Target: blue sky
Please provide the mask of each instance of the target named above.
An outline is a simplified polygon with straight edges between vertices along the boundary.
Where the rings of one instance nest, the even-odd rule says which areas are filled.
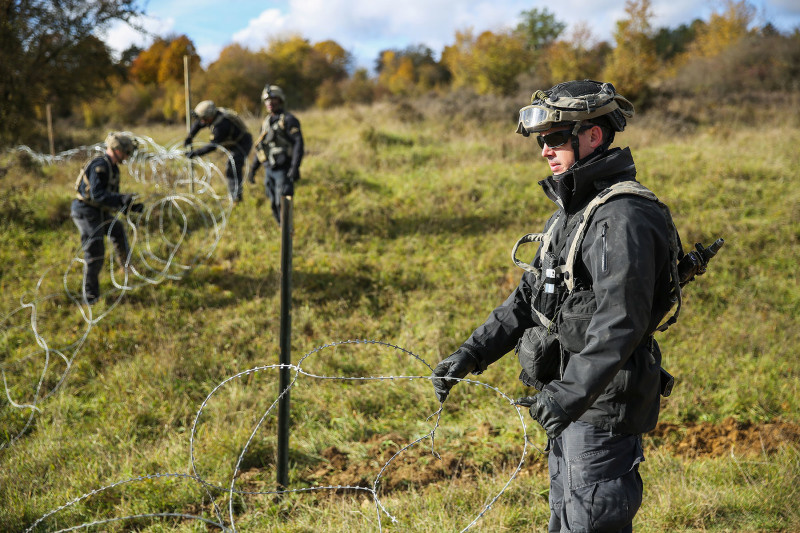
[[[588,27],[596,40],[610,40],[617,20],[623,18],[625,1],[619,0],[563,0],[549,3],[518,0],[405,0],[401,2],[389,2],[385,0],[151,0],[145,8],[146,15],[137,21],[153,35],[185,34],[194,42],[206,66],[217,58],[221,49],[232,43],[238,43],[253,50],[263,48],[270,38],[299,34],[314,43],[332,38],[353,55],[357,65],[371,70],[380,51],[389,48],[404,48],[410,45],[425,44],[438,56],[444,46],[454,43],[455,31],[471,28],[476,32],[487,30],[496,31],[517,25],[522,10],[546,9],[567,26],[566,34],[581,26]],[[652,0],[653,26],[673,28],[697,18],[708,20],[710,13],[723,10],[722,0]],[[790,31],[800,26],[800,0],[757,0],[749,2],[757,9],[755,24],[760,25],[770,22],[782,31]],[[133,44],[147,48],[153,38],[139,34],[124,24],[117,24],[108,29],[103,37],[112,49],[118,52]]]

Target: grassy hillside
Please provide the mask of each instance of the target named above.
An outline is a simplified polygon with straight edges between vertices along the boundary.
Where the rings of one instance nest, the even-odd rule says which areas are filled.
[[[216,225],[188,207],[186,244],[158,277],[131,280],[119,303],[107,268],[100,277],[107,296],[92,311],[95,322],[87,326],[86,309],[64,296],[64,286],[76,288],[80,239],[68,213],[74,179],[84,159],[78,157],[43,167],[16,153],[3,155],[0,209],[0,360],[9,394],[0,397],[0,531],[21,532],[54,510],[34,531],[55,531],[94,522],[108,531],[202,531],[219,529],[188,514],[243,531],[307,531],[380,530],[393,531],[450,531],[472,526],[479,531],[543,530],[548,516],[545,434],[506,399],[532,392],[521,385],[513,353],[471,382],[458,385],[440,415],[427,379],[350,379],[429,375],[429,367],[454,350],[515,286],[521,272],[509,261],[510,248],[522,234],[538,230],[554,208],[536,184],[548,172],[534,141],[515,135],[514,107],[420,102],[300,114],[308,149],[294,203],[292,357],[303,369],[292,391],[290,494],[274,499],[275,482],[277,373],[280,294],[280,234],[259,185],[246,185],[245,199],[225,216],[226,202],[215,202]],[[636,531],[790,531],[800,529],[797,501],[800,466],[800,368],[797,363],[799,294],[796,262],[800,255],[799,120],[778,109],[758,116],[719,105],[717,114],[694,113],[691,128],[665,111],[637,119],[616,141],[633,149],[640,180],[670,205],[686,246],[723,236],[727,243],[706,274],[687,289],[681,321],[660,338],[667,369],[678,378],[674,394],[664,402],[660,429],[646,437],[645,502],[635,522]],[[150,206],[160,203],[184,167],[171,160],[157,187],[148,172],[138,182],[123,172],[123,189],[140,191]],[[164,209],[166,223],[140,226],[139,250],[147,245],[146,235],[179,237],[181,216]],[[182,139],[181,128],[134,132],[166,146]],[[35,315],[25,306],[32,294],[47,295]],[[37,394],[37,412],[12,406]],[[356,338],[388,343],[342,343]],[[80,131],[74,138],[102,140]],[[48,395],[66,374],[58,393]]]

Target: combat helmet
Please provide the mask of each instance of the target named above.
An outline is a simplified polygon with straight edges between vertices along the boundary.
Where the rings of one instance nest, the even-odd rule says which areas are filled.
[[[286,98],[284,92],[279,86],[275,85],[271,85],[267,84],[264,88],[262,92],[262,100],[266,101],[267,99],[272,98],[279,98],[282,102],[286,103]]]
[[[202,120],[210,120],[214,118],[217,112],[217,108],[212,100],[206,100],[201,102],[194,108],[193,114],[197,117]]]
[[[137,147],[136,141],[130,136],[124,133],[118,132],[110,132],[104,141],[107,148],[114,150],[119,150],[126,154],[127,157],[131,156]]]
[[[589,123],[603,126],[609,130],[610,138],[606,140],[606,145],[613,141],[614,133],[623,131],[626,125],[626,120],[634,116],[634,105],[617,92],[612,84],[591,80],[575,80],[558,84],[546,91],[538,90],[531,96],[531,104],[520,109],[518,126],[516,132],[528,137],[531,133],[546,131],[551,128],[561,126],[572,126],[572,149],[578,154],[578,139],[577,135],[584,123]]]

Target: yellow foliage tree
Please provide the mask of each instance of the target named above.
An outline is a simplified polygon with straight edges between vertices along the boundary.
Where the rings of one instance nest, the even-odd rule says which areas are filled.
[[[171,39],[157,38],[147,50],[142,51],[133,61],[129,71],[130,76],[135,80],[144,84],[164,83],[169,80],[183,81],[183,55],[189,55],[190,70],[194,72],[200,69],[200,58],[192,41],[185,34]]]
[[[456,31],[454,44],[445,47],[442,52],[441,57],[441,61],[448,69],[452,76],[452,83],[455,88],[471,86],[475,84],[475,70],[471,63],[471,51],[474,45],[475,40],[471,28],[463,31]]]
[[[472,87],[478,94],[510,94],[517,89],[517,77],[522,73],[530,70],[534,57],[532,51],[528,49],[523,38],[514,32],[496,33],[487,30],[474,39],[471,30],[456,33],[456,42],[451,46],[446,47],[442,54],[442,61],[449,69],[453,77],[453,85],[457,87]]]
[[[188,55],[190,72],[200,70],[200,58],[192,41],[187,36],[183,35],[171,40],[161,55],[160,62],[158,67],[157,80],[159,84],[169,81],[173,81],[182,82],[184,78],[184,62],[183,57]]]
[[[413,62],[411,58],[392,50],[383,50],[380,55],[379,62],[380,66],[379,70],[378,83],[394,94],[407,95],[413,91],[415,84],[415,70]]]
[[[640,103],[647,98],[649,90],[649,84],[658,69],[658,61],[655,49],[650,21],[652,17],[650,0],[627,0],[625,6],[626,18],[617,22],[617,26],[614,36],[615,46],[607,62],[602,75],[604,81],[612,82],[620,92],[636,103]]]
[[[578,23],[566,39],[556,41],[547,48],[546,59],[546,66],[549,71],[550,79],[555,83],[568,80],[581,79],[597,79],[600,75],[603,65],[598,56],[598,48],[590,28],[586,23]]]
[[[755,8],[744,0],[738,1],[726,0],[724,12],[720,13],[713,12],[709,21],[691,44],[682,60],[701,57],[713,57],[735,44],[749,33],[748,28],[755,16]]]
[[[313,44],[313,50],[322,57],[329,66],[331,70],[335,72],[341,78],[346,77],[348,69],[352,62],[352,56],[340,45],[335,41],[331,40],[327,40]]]

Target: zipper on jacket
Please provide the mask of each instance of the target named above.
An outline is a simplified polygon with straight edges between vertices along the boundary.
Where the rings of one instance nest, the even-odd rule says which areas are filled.
[[[608,223],[604,222],[602,226],[601,232],[602,244],[602,261],[601,266],[604,273],[608,271],[607,248],[607,235]]]

